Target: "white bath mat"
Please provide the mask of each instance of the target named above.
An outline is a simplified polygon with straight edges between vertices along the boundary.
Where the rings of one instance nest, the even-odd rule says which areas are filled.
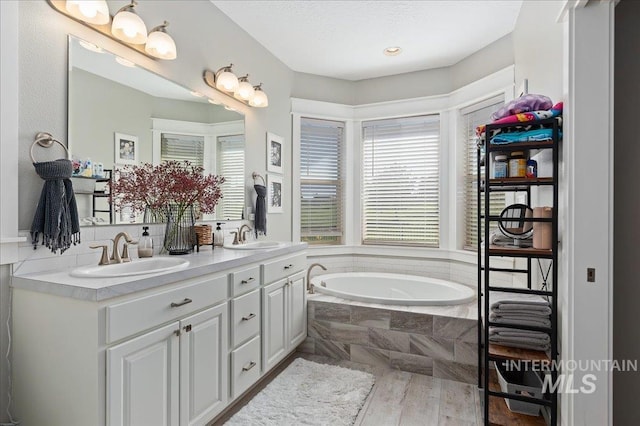
[[[372,388],[375,379],[372,374],[331,365],[325,365],[297,358],[281,373],[225,424],[225,426],[252,426],[256,425],[269,426],[304,425],[352,425]]]

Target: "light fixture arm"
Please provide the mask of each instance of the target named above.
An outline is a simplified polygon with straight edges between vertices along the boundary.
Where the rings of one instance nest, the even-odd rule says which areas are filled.
[[[127,11],[133,13],[135,13],[135,8],[137,5],[138,4],[137,1],[133,0],[131,0],[131,3],[122,7],[118,10],[114,16],[123,11]]]
[[[166,33],[166,29],[169,25],[169,22],[165,20],[164,23],[153,28],[149,31],[149,34],[154,33],[152,32],[158,31]]]
[[[238,77],[238,80],[241,82],[248,82],[248,80],[249,74],[244,75],[246,76]]]

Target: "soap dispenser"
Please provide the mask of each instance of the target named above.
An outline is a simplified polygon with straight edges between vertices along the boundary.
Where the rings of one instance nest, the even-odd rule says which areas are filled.
[[[138,248],[138,255],[140,258],[153,257],[153,241],[148,232],[149,227],[144,225],[142,236],[139,241],[137,246]]]
[[[217,226],[214,232],[213,238],[215,247],[222,247],[224,244],[224,233],[221,228],[221,223],[217,223]]]

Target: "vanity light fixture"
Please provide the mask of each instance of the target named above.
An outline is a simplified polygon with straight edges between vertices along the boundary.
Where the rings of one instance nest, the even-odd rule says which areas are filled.
[[[202,93],[195,91],[190,91],[190,94],[195,97],[203,97],[204,95]]]
[[[221,102],[218,101],[211,98],[208,98],[208,102],[214,105],[221,105]]]
[[[268,107],[268,98],[266,94],[261,88],[262,84],[261,83],[254,87],[255,93],[251,100],[249,101],[249,105],[255,107]]]
[[[145,47],[145,51],[152,56],[161,59],[173,60],[177,57],[176,44],[172,37],[166,32],[166,27],[170,24],[165,20],[163,24],[153,28],[149,33]]]
[[[233,64],[223,67],[214,72],[206,69],[203,74],[203,78],[207,85],[218,90],[223,93],[253,107],[268,107],[268,98],[266,94],[262,89],[262,83],[255,86],[250,83],[248,79],[248,74],[238,79],[232,71]],[[216,104],[220,103],[209,98],[209,102]]]
[[[162,25],[155,27],[148,33],[145,23],[136,13],[135,7],[138,3],[134,0],[118,10],[113,17],[109,14],[109,7],[106,0],[46,0],[52,8],[70,18],[152,59],[160,59],[171,60],[177,58],[177,50],[175,42],[166,30],[168,24],[166,20]]]
[[[105,0],[67,0],[65,6],[68,13],[75,18],[85,22],[97,25],[109,24],[111,18],[109,12],[108,6]]]
[[[243,101],[250,101],[253,97],[255,93],[255,90],[252,84],[248,80],[248,74],[239,78],[239,84],[238,89],[234,92],[234,97]]]
[[[141,18],[135,12],[136,1],[132,0],[130,4],[120,8],[113,18],[111,29],[113,36],[122,41],[133,44],[145,44],[147,40],[147,29],[145,24]]]

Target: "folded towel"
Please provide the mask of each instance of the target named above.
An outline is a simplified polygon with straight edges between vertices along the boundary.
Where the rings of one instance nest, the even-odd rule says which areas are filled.
[[[492,343],[513,347],[544,351],[548,351],[550,348],[550,336],[546,333],[535,331],[510,329],[498,327],[491,327],[489,331],[489,341]]]
[[[500,292],[491,292],[490,299],[491,304],[490,306],[492,311],[504,309],[510,310],[512,306],[517,306],[521,309],[528,309],[532,311],[543,311],[550,308],[550,302],[540,295],[518,293]]]
[[[521,314],[520,313],[514,314],[499,314],[492,312],[489,317],[490,321],[500,324],[504,324],[521,325],[541,327],[551,327],[551,322],[548,316],[544,316]]]
[[[541,129],[536,129],[524,131],[512,132],[506,133],[505,131],[494,136],[490,139],[491,144],[497,145],[524,142],[536,142],[552,140],[553,136],[553,129],[545,128],[539,128]],[[559,137],[562,138],[562,132],[559,131]]]

